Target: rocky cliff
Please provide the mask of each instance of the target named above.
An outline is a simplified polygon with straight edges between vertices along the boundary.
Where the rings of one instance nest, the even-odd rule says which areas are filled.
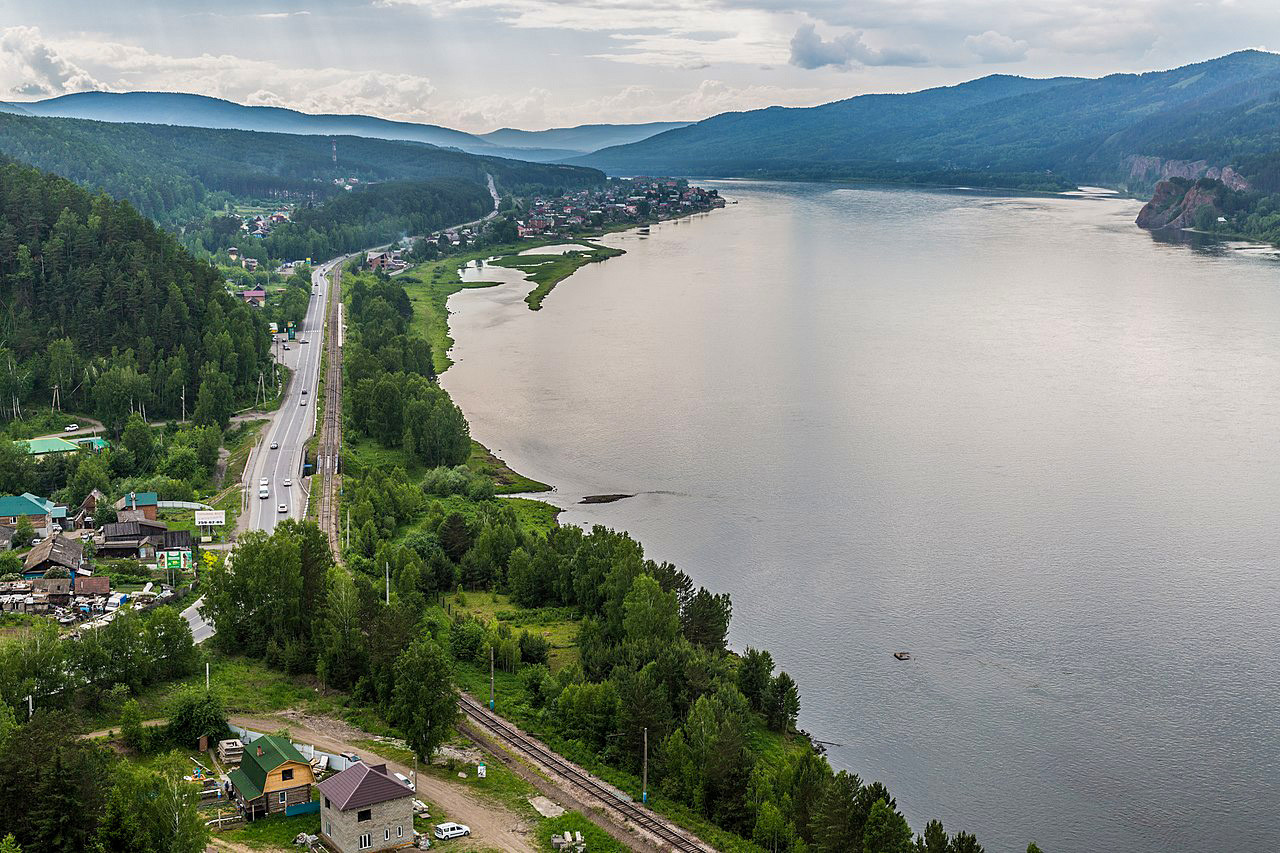
[[[1244,190],[1249,188],[1248,182],[1231,165],[1213,166],[1204,160],[1169,160],[1155,156],[1131,155],[1123,161],[1127,171],[1127,180],[1134,189],[1143,185],[1149,186],[1152,180],[1165,181],[1171,178],[1182,178],[1195,180],[1203,177],[1218,180],[1231,189],[1236,190]]]
[[[1139,227],[1150,229],[1173,228],[1188,228],[1194,226],[1197,213],[1204,206],[1209,206],[1215,219],[1219,214],[1219,191],[1223,186],[1221,182],[1201,180],[1195,182],[1176,178],[1159,182],[1156,186],[1152,197],[1139,212],[1136,223]]]

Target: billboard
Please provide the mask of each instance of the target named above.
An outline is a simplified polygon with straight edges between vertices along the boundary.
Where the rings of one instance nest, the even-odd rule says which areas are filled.
[[[214,511],[196,510],[194,514],[194,519],[197,526],[224,526],[226,522],[225,519],[225,511],[218,510]]]
[[[157,558],[158,568],[166,570],[190,570],[193,564],[191,550],[160,551]]]

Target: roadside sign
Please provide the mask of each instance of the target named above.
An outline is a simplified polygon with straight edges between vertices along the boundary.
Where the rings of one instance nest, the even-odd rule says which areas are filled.
[[[486,778],[486,773],[487,771],[485,763],[480,763],[477,767],[477,778],[483,779]]]
[[[200,510],[196,510],[194,514],[195,518],[195,522],[197,526],[224,526],[226,522],[225,519],[225,511],[219,510],[212,511]]]

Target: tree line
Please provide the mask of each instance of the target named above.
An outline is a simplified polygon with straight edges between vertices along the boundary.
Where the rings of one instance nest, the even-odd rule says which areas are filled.
[[[262,319],[229,294],[213,268],[192,258],[174,239],[139,214],[130,204],[90,193],[64,179],[17,163],[0,163],[0,417],[19,417],[30,404],[49,405],[56,386],[62,408],[93,412],[117,436],[132,411],[169,419],[186,415],[224,428],[240,399],[251,398],[261,370],[269,363],[269,335]]]

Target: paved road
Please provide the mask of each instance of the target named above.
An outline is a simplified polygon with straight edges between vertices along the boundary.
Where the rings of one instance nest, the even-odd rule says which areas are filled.
[[[307,506],[307,493],[301,476],[305,445],[314,433],[316,426],[315,398],[320,374],[324,317],[331,271],[343,259],[336,259],[313,269],[313,290],[306,315],[288,352],[278,343],[281,362],[291,368],[293,374],[279,410],[265,429],[244,472],[247,507],[241,518],[241,528],[271,531],[279,521],[288,518],[303,519]],[[260,482],[265,479],[267,483],[267,497],[260,497]],[[272,442],[279,446],[271,450]]]

